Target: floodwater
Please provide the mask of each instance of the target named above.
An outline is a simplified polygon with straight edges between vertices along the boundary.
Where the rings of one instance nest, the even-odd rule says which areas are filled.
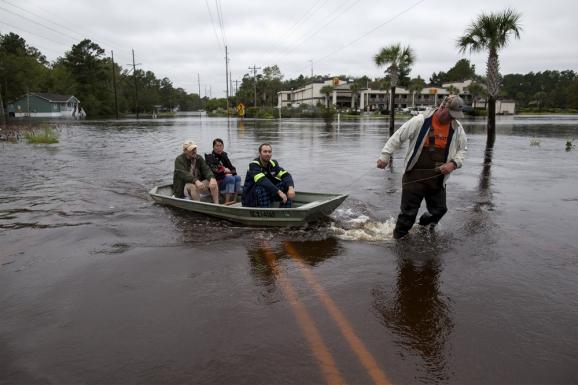
[[[448,183],[448,213],[433,233],[416,227],[402,243],[390,238],[399,208],[403,152],[396,155],[393,170],[375,169],[376,158],[388,135],[387,123],[373,120],[346,122],[328,128],[320,121],[297,120],[242,122],[193,117],[148,121],[89,121],[61,126],[58,145],[0,144],[0,384],[487,384],[570,384],[578,381],[578,150],[565,151],[566,140],[578,136],[578,117],[501,117],[494,151],[485,151],[484,120],[464,121],[470,142],[466,166],[453,174]],[[262,141],[272,142],[275,159],[293,174],[298,191],[348,192],[348,200],[326,221],[294,229],[251,228],[154,204],[146,192],[153,186],[171,181],[173,161],[184,138],[195,138],[207,152],[214,137],[222,137],[237,169],[244,170]]]

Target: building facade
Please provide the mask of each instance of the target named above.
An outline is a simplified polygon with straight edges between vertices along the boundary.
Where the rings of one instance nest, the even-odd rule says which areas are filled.
[[[278,93],[278,103],[277,108],[284,107],[297,107],[303,104],[313,106],[320,104],[324,106],[331,106],[339,109],[348,108],[364,111],[388,110],[390,103],[390,90],[374,90],[370,88],[362,89],[356,92],[351,92],[351,84],[336,78],[320,83],[313,83],[299,89],[288,91],[282,91]],[[438,106],[445,96],[449,95],[452,91],[457,92],[464,101],[467,109],[482,108],[483,101],[475,100],[467,88],[473,83],[470,79],[463,82],[444,83],[442,87],[426,87],[419,92],[412,92],[402,87],[396,87],[396,93],[394,103],[395,109],[415,108],[424,107],[430,108]],[[512,101],[497,101],[497,113],[514,113],[516,103]],[[329,95],[322,94],[321,89],[325,86],[330,86],[334,87]]]
[[[15,117],[34,117],[71,118],[80,117],[85,113],[80,107],[80,102],[75,96],[69,95],[62,95],[47,93],[30,93],[8,104],[8,115]]]

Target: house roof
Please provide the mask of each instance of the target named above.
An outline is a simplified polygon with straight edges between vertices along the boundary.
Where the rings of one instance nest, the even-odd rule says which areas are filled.
[[[66,102],[70,100],[70,99],[75,97],[72,95],[64,95],[49,93],[32,93],[29,95],[37,96],[45,99],[52,102]]]

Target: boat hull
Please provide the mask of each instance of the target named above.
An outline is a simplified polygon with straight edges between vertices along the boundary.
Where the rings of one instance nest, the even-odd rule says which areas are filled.
[[[242,207],[240,203],[229,206],[217,205],[207,202],[176,198],[172,194],[172,185],[166,185],[150,189],[149,194],[156,203],[186,210],[253,226],[299,226],[309,222],[317,221],[329,215],[346,199],[348,195],[338,194],[328,194],[308,192],[297,192],[294,201],[294,208],[264,208]]]

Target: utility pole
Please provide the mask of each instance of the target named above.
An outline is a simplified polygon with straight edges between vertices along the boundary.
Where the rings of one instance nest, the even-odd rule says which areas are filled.
[[[226,101],[227,115],[228,120],[229,118],[229,78],[228,80],[229,75],[228,64],[228,48],[229,47],[225,46],[225,51],[226,71]]]
[[[112,50],[111,50],[112,70],[113,87],[114,91],[115,109],[115,115],[117,120],[119,119],[118,108],[117,91],[116,82],[115,65],[114,58],[114,54]]]
[[[313,60],[309,60],[309,61],[311,65],[311,78],[313,78]]]
[[[7,119],[6,115],[7,115],[5,110],[4,107],[2,96],[2,87],[0,82],[0,112],[2,116],[2,128],[6,130],[6,119]],[[6,79],[4,78],[5,83],[4,92],[8,91],[7,90]],[[0,63],[0,69],[4,70],[4,68],[3,63]]]
[[[235,81],[235,96],[238,91],[238,84],[239,80],[235,80],[234,83]]]
[[[134,52],[134,48],[132,51],[132,58],[133,74],[135,89],[135,102],[136,118],[139,119],[139,115],[138,96],[138,87],[136,75],[136,65],[140,65],[140,63],[136,64],[135,65]]]
[[[6,129],[6,117],[3,102],[2,96],[2,92],[1,83],[0,86],[0,111],[2,122],[2,128],[5,129]]]
[[[257,67],[254,65],[253,67],[249,67],[249,69],[253,71],[254,79],[254,107],[256,107],[256,94],[257,90],[256,83],[256,71],[261,69],[261,67]]]
[[[31,126],[30,117],[30,94],[28,86],[27,88],[27,117],[28,125],[29,129]]]
[[[200,75],[198,72],[197,76],[198,74],[198,91],[200,102],[200,107],[202,110],[203,104],[202,106],[201,90],[200,79]]]
[[[235,94],[233,92],[233,83],[231,71],[229,71],[229,82],[230,86],[229,88],[231,96],[235,96]],[[235,100],[235,98],[234,97],[233,100],[233,104]]]

